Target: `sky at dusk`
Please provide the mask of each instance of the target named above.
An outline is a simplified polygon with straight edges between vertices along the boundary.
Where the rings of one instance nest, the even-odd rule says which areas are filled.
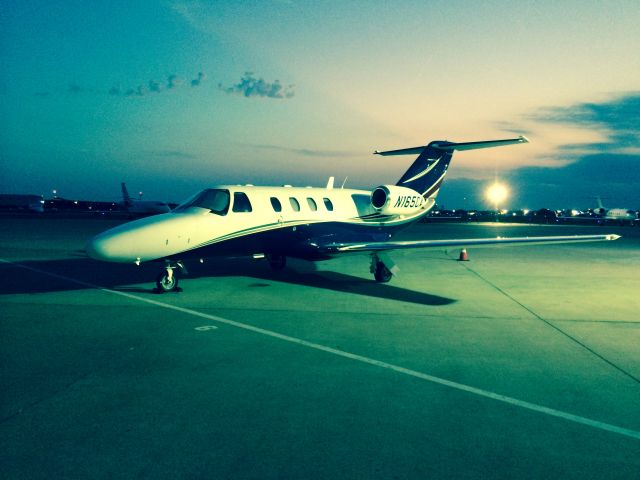
[[[601,195],[606,206],[640,208],[640,10],[637,1],[538,1],[522,5],[504,1],[323,1],[274,0],[232,2],[220,1],[61,1],[5,0],[0,7],[0,193],[37,193],[49,198],[54,188],[62,198],[118,200],[122,180],[132,192],[144,191],[144,199],[176,202],[209,185],[230,183],[281,184],[324,186],[329,175],[355,189],[396,182],[414,158],[372,156],[373,150],[412,147],[434,140],[468,141],[527,136],[531,144],[455,154],[438,200],[448,208],[484,208],[483,191],[496,177],[509,184],[512,208],[584,208],[595,205],[592,196]]]

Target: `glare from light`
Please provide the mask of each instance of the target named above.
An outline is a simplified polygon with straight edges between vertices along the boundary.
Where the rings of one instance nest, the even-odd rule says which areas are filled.
[[[498,205],[502,203],[507,198],[509,191],[507,187],[503,183],[496,182],[489,186],[486,192],[486,198],[494,205],[496,210],[498,209]]]

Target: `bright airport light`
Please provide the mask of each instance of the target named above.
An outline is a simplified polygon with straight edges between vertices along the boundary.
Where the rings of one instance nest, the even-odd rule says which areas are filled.
[[[498,209],[498,205],[505,201],[508,195],[509,191],[507,187],[503,184],[496,181],[491,185],[490,185],[485,194],[487,199],[494,205],[496,210]]]

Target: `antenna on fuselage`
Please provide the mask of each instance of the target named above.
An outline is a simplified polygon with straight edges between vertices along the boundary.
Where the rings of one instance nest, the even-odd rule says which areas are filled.
[[[335,178],[334,176],[330,176],[327,183],[326,188],[327,189],[333,189],[334,187],[334,182]]]
[[[344,189],[344,187],[348,178],[348,176],[346,176],[341,186],[341,189]]]

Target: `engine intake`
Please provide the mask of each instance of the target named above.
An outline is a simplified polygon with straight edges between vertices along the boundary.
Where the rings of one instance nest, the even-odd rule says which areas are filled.
[[[371,205],[378,212],[383,214],[398,215],[415,213],[423,207],[426,202],[423,196],[414,190],[409,188],[392,185],[382,185],[373,190],[371,197]]]

